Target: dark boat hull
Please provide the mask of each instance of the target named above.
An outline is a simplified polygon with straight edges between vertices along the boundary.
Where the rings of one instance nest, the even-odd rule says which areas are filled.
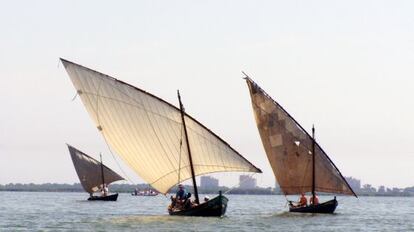
[[[90,197],[89,196],[88,201],[116,201],[118,197],[118,193],[114,194],[106,196],[96,196]]]
[[[194,216],[215,217],[220,217],[224,215],[226,211],[228,199],[224,196],[220,194],[220,195],[208,201],[198,205],[189,209],[182,210],[178,211],[176,211],[169,209],[169,213],[170,215],[179,216]]]
[[[335,210],[338,204],[336,197],[335,199],[316,205],[311,205],[303,207],[295,207],[291,205],[290,204],[289,210],[290,212],[305,213],[319,213],[330,214],[334,213]]]

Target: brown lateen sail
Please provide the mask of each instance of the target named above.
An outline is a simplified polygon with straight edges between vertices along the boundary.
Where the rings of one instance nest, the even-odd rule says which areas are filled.
[[[79,150],[70,145],[67,145],[75,168],[81,184],[85,191],[89,193],[92,197],[88,200],[116,200],[118,194],[115,194],[104,197],[93,196],[93,193],[100,191],[103,186],[119,180],[124,180],[124,178],[119,175],[115,172],[95,159],[91,157]]]
[[[333,193],[349,195],[356,195],[338,169],[321,147],[315,141],[299,124],[298,122],[251,79],[246,75],[246,81],[250,91],[252,105],[257,125],[265,151],[281,190],[285,195],[298,194],[309,192],[313,194],[316,192]],[[336,206],[336,201],[331,203]]]

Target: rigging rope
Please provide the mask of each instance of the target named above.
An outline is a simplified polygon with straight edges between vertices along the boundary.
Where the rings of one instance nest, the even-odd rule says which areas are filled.
[[[71,101],[74,101],[78,95],[78,90],[74,96]]]
[[[284,195],[286,202],[284,208],[286,208],[288,204],[289,203],[292,201],[289,201],[286,195]]]

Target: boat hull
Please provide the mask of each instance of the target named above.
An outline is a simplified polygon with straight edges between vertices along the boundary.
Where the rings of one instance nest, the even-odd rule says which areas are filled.
[[[335,210],[338,204],[336,197],[335,199],[316,205],[311,205],[303,207],[295,207],[291,205],[290,204],[289,210],[290,212],[303,213],[319,213],[330,214],[334,213]]]
[[[88,201],[116,201],[118,197],[118,193],[114,194],[106,196],[96,196],[90,197],[89,196]]]
[[[169,209],[169,213],[170,215],[179,216],[194,216],[215,217],[220,217],[224,215],[226,211],[227,207],[228,198],[220,194],[220,195],[206,202],[200,204],[196,206],[189,209],[179,210],[181,211],[176,211]]]

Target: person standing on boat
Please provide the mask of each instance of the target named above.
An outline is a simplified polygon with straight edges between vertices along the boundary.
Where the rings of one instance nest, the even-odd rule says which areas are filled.
[[[310,199],[310,204],[313,205],[318,205],[319,203],[319,201],[318,196],[314,195],[315,196],[311,196]]]
[[[301,197],[300,197],[298,206],[301,207],[307,206],[307,199],[304,193],[301,193]]]

